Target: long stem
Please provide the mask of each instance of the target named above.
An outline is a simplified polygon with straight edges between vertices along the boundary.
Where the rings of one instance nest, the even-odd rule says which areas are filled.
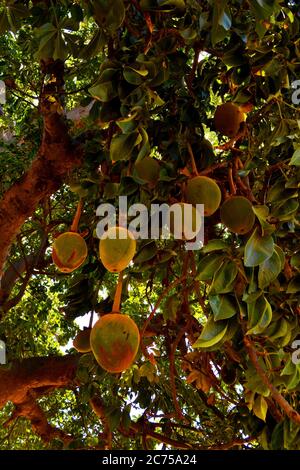
[[[228,169],[228,178],[230,190],[231,195],[235,195],[236,193],[236,187],[233,180],[233,171],[231,165]]]
[[[94,309],[91,313],[89,323],[89,328],[92,328],[93,324],[94,313]]]
[[[71,226],[70,231],[74,232],[78,232],[78,226],[82,211],[83,206],[83,202],[81,198],[78,203],[75,215]]]
[[[198,175],[198,170],[195,161],[194,155],[190,143],[188,143],[187,146],[191,161],[192,167],[192,171],[197,177]]]
[[[285,399],[278,391],[275,387],[270,381],[263,369],[260,365],[258,361],[257,352],[254,347],[250,339],[245,336],[244,339],[244,343],[251,361],[262,381],[267,387],[270,391],[272,397],[275,401],[291,420],[295,423],[299,425],[300,423],[300,415]]]
[[[177,279],[166,288],[159,297],[155,305],[147,319],[145,321],[143,326],[141,330],[141,336],[143,336],[143,335],[154,316],[158,308],[165,297],[166,297],[170,290],[171,290],[186,279],[184,276]]]
[[[121,299],[123,282],[123,272],[122,270],[119,274],[118,283],[117,285],[115,294],[114,299],[112,311],[115,312],[119,312],[120,310]]]

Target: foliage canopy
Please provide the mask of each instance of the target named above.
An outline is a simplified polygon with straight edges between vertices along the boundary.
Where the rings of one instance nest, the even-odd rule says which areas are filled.
[[[0,366],[0,449],[101,449],[105,448],[152,449],[162,445],[168,448],[196,449],[233,448],[300,449],[300,366],[292,361],[293,341],[300,336],[300,275],[299,222],[300,142],[299,93],[291,86],[300,76],[300,9],[297,1],[279,0],[7,0],[0,5],[0,77],[6,84],[6,103],[2,105],[0,120],[0,264],[3,269],[0,293],[0,337],[6,344],[8,364]],[[111,313],[118,276],[107,271],[99,260],[99,241],[96,236],[96,208],[102,201],[116,204],[120,195],[128,197],[128,204],[184,202],[187,180],[198,175],[214,179],[221,191],[223,200],[238,195],[250,201],[256,218],[245,235],[231,232],[221,222],[219,209],[205,219],[205,246],[196,252],[186,251],[182,240],[139,241],[133,262],[123,273],[122,312],[132,317],[142,332],[140,349],[133,366],[121,374],[110,374],[99,367],[92,353],[80,354],[69,344],[79,331],[75,320],[89,313]],[[70,229],[79,199],[84,202],[79,227],[88,247],[87,260],[70,274],[58,271],[51,259],[51,246],[56,236]],[[215,129],[214,113],[223,102],[232,102],[247,114],[236,135],[229,139]],[[151,157],[157,160],[151,171],[137,173],[138,164]]]

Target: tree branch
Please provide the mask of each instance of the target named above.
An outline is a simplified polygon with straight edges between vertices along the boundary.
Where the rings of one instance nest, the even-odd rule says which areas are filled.
[[[52,439],[57,438],[61,440],[66,444],[74,439],[63,431],[50,425],[48,422],[44,412],[40,406],[37,403],[33,397],[26,400],[26,401],[16,406],[16,407],[12,415],[6,423],[4,423],[4,427],[8,427],[10,423],[19,417],[23,417],[29,420],[31,423],[33,431],[41,437],[44,442],[50,442]]]
[[[20,416],[27,418],[31,423],[33,431],[40,435],[45,442],[49,442],[54,438],[59,438],[65,443],[70,442],[73,438],[61,430],[51,426],[48,422],[44,412],[36,401],[37,398],[48,393],[53,389],[66,387],[74,384],[79,357],[79,355],[68,355],[59,357],[38,357],[26,359],[22,361],[13,363],[10,367],[6,366],[0,366],[0,410],[9,400],[15,405],[15,409],[12,415],[5,424],[5,428],[13,421]]]
[[[300,416],[294,408],[290,405],[269,380],[269,379],[260,365],[258,361],[257,354],[254,347],[253,347],[252,343],[248,337],[244,337],[244,343],[251,361],[262,381],[267,387],[270,391],[273,398],[276,402],[287,415],[290,419],[298,425],[300,424]]]
[[[61,114],[59,103],[49,100],[49,91],[45,86],[44,93],[41,98],[40,109],[44,119],[44,129],[41,143],[36,157],[28,170],[4,195],[0,203],[0,224],[1,228],[0,251],[0,277],[11,245],[24,222],[32,215],[40,202],[59,188],[64,178],[72,169],[80,164],[83,152],[82,148],[72,143],[68,133],[66,122]],[[49,66],[54,77],[56,73],[57,85],[57,92],[61,89],[62,77],[61,64],[58,64],[56,69],[56,61]]]
[[[47,390],[43,387],[52,388],[60,388],[70,385],[74,381],[78,362],[80,355],[66,355],[59,357],[39,357],[29,358],[19,362],[15,362],[10,366],[0,366],[0,409],[9,401],[17,405],[26,402],[33,391],[41,395]]]

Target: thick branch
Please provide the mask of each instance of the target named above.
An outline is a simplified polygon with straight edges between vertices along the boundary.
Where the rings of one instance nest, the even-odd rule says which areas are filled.
[[[190,449],[193,447],[189,444],[184,442],[180,442],[176,440],[171,438],[170,436],[166,436],[156,432],[154,423],[150,423],[148,422],[145,426],[145,422],[139,421],[137,422],[131,422],[130,427],[125,429],[121,424],[118,426],[118,430],[122,435],[134,437],[136,434],[140,435],[144,435],[146,439],[146,437],[150,437],[162,443],[172,446],[173,448],[186,449]],[[94,397],[90,402],[94,412],[95,412],[102,422],[106,430],[107,428],[107,419],[105,413],[105,407],[102,399],[98,397]],[[152,430],[152,426],[154,427]]]
[[[46,386],[49,391],[49,387],[56,388],[65,387],[73,383],[75,377],[79,356],[75,355],[67,355],[60,357],[38,357],[26,359],[22,361],[13,363],[12,367],[4,366],[0,366],[0,409],[9,401],[17,405],[25,403],[32,396],[32,392],[42,395]]]
[[[22,361],[13,363],[11,367],[5,366],[0,366],[0,410],[9,400],[15,405],[15,409],[12,415],[5,424],[5,428],[13,421],[20,416],[28,419],[31,423],[33,431],[39,435],[45,442],[49,442],[54,438],[58,438],[67,444],[73,438],[61,430],[51,426],[48,422],[44,412],[35,399],[48,393],[53,389],[71,386],[75,383],[75,378],[79,357],[79,355],[68,355],[60,357],[38,357],[26,359]]]
[[[61,440],[65,443],[67,443],[73,440],[72,436],[68,435],[63,431],[50,425],[48,422],[44,412],[38,404],[33,397],[26,399],[28,400],[19,405],[17,405],[11,417],[4,425],[5,428],[13,421],[19,417],[23,417],[29,420],[31,423],[33,431],[41,437],[44,442],[50,442],[52,439],[57,438]]]
[[[43,114],[44,122],[44,129],[41,144],[37,155],[28,171],[5,193],[0,203],[0,224],[1,228],[0,251],[0,276],[11,245],[16,235],[24,223],[34,212],[39,203],[58,189],[66,175],[76,166],[80,164],[82,156],[82,149],[77,145],[73,145],[69,136],[66,122],[60,113],[59,105],[53,107],[53,102],[49,101],[49,86],[45,85],[39,108]],[[54,94],[62,89],[63,85],[61,64],[57,61],[48,65],[49,70],[43,71],[56,77]]]
[[[262,381],[267,387],[270,391],[271,395],[276,402],[292,421],[299,425],[300,423],[300,416],[294,408],[290,405],[269,380],[267,376],[262,368],[259,364],[257,354],[249,338],[244,337],[244,343],[251,361]]]
[[[37,252],[24,256],[16,262],[11,264],[5,271],[0,282],[0,305],[3,309],[3,311],[7,311],[18,303],[21,298],[35,267],[42,268],[47,266],[51,260],[51,258],[44,259],[44,256],[47,245],[48,238],[46,234],[42,240],[40,248]],[[8,299],[12,291],[17,280],[22,280],[23,282],[18,294],[12,299],[9,302]]]

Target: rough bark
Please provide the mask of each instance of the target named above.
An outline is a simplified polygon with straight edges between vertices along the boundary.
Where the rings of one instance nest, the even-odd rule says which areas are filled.
[[[33,213],[40,202],[46,197],[50,195],[58,189],[62,183],[63,179],[74,167],[80,163],[82,155],[80,149],[73,146],[68,135],[66,125],[63,120],[57,113],[45,117],[45,129],[43,139],[37,156],[26,174],[11,187],[4,195],[0,203],[0,224],[1,228],[0,251],[0,272],[1,272],[10,247],[16,235],[24,223]]]
[[[59,61],[50,61],[46,64],[42,63],[42,73],[51,75],[53,78],[49,85],[44,85],[41,96],[39,109],[44,120],[44,128],[40,146],[37,155],[28,171],[5,193],[0,203],[0,224],[1,228],[0,249],[0,279],[3,270],[3,266],[8,255],[9,249],[16,235],[24,223],[34,212],[40,202],[59,188],[67,174],[82,161],[82,150],[80,146],[73,143],[68,133],[67,123],[61,114],[59,99],[53,102],[63,89],[63,63]]]
[[[15,409],[11,417],[5,424],[6,427],[15,419],[20,416],[27,418],[31,423],[34,431],[41,436],[44,441],[49,441],[55,437],[61,439],[65,442],[72,440],[72,437],[67,435],[62,431],[53,427],[49,424],[43,411],[36,401],[37,398],[44,395],[53,389],[75,386],[75,378],[78,362],[80,356],[76,355],[67,355],[60,357],[39,357],[26,359],[22,361],[13,363],[11,366],[0,366],[0,409],[9,401],[15,405]]]

